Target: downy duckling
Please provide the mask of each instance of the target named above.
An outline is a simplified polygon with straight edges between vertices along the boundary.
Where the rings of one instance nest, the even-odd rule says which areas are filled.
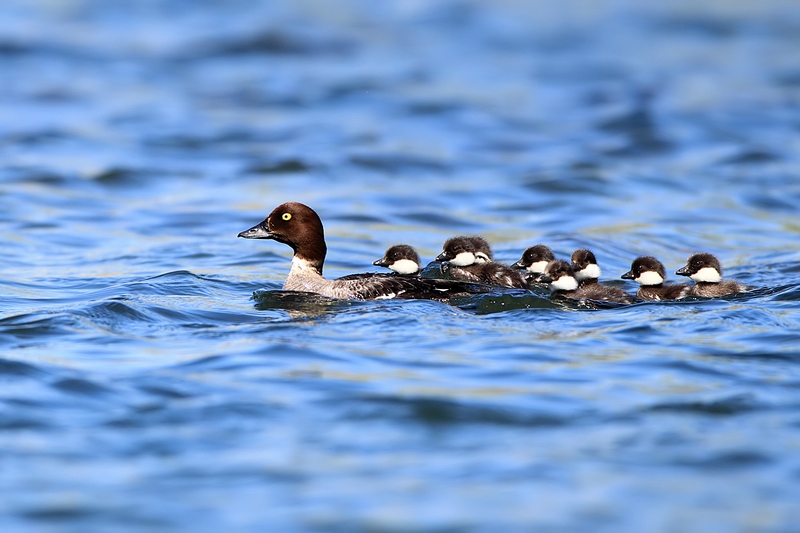
[[[640,285],[636,295],[639,299],[656,301],[681,299],[689,295],[691,290],[690,286],[686,284],[665,284],[666,272],[662,263],[653,256],[640,256],[633,261],[630,271],[623,274],[620,278],[632,280]]]
[[[434,260],[447,263],[443,270],[453,278],[463,280],[515,288],[527,288],[527,284],[519,272],[501,263],[493,261],[491,249],[484,239],[480,237],[457,236],[447,240],[444,244],[442,253]]]
[[[575,277],[581,285],[585,285],[598,282],[601,272],[600,268],[597,263],[595,255],[587,249],[582,248],[574,251],[571,256],[571,265],[575,274]]]
[[[691,289],[691,295],[706,297],[718,297],[747,291],[754,288],[733,280],[722,280],[722,266],[715,256],[709,253],[695,253],[687,259],[687,264],[675,272],[676,274],[690,277],[696,283]]]
[[[398,274],[405,275],[417,275],[420,270],[420,259],[413,247],[403,244],[400,244],[389,247],[383,257],[373,262],[373,265],[387,268]]]
[[[548,263],[544,273],[539,278],[540,282],[549,284],[551,292],[555,295],[559,295],[570,298],[595,300],[619,303],[633,303],[633,298],[625,292],[615,287],[611,287],[595,283],[586,284],[581,286],[576,278],[570,263],[562,260],[555,260]]]

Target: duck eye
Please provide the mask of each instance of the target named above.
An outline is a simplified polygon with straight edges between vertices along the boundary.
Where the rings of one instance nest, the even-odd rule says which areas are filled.
[[[292,218],[292,214],[287,212],[282,214],[282,220],[287,221],[291,219]]]

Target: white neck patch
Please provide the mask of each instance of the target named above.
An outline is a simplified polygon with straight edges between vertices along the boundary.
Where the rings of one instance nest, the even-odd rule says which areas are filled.
[[[539,261],[533,263],[529,266],[527,268],[528,271],[535,274],[540,274],[544,272],[547,265],[549,261]]]
[[[575,278],[580,281],[588,279],[600,279],[601,271],[598,265],[594,264],[590,264],[582,270],[575,272]]]
[[[468,252],[459,252],[453,259],[449,261],[452,265],[461,267],[465,266],[469,266],[476,263],[476,257],[474,253]]]
[[[291,264],[291,270],[300,272],[301,271],[312,270],[316,271],[315,267],[312,267],[310,262],[295,255],[292,259]]]
[[[642,273],[639,277],[634,280],[637,283],[641,285],[648,286],[661,285],[665,280],[657,272],[653,271],[647,271]]]
[[[401,259],[389,265],[389,269],[397,273],[406,275],[418,273],[419,269],[419,265],[412,260],[408,259]]]
[[[694,274],[689,277],[696,282],[715,283],[719,283],[721,280],[721,276],[717,270],[711,267],[704,267]]]
[[[550,285],[551,291],[572,291],[578,289],[578,281],[572,276],[567,275],[561,277],[557,280],[554,280]]]

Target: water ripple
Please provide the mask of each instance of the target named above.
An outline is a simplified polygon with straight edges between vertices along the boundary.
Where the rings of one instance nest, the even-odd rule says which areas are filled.
[[[216,531],[273,529],[283,531],[671,531],[793,531],[797,525],[800,358],[800,288],[797,65],[800,30],[792,1],[594,6],[518,1],[281,3],[247,0],[130,3],[84,0],[37,2],[0,2],[0,68],[5,75],[0,103],[0,348],[0,422],[5,486],[0,530]],[[327,242],[326,274],[335,277],[368,270],[389,245],[406,241],[429,260],[455,234],[482,234],[502,262],[515,262],[527,246],[545,242],[560,258],[583,246],[596,252],[604,282],[635,293],[637,284],[619,279],[638,255],[656,255],[672,275],[695,250],[718,254],[728,276],[758,288],[741,295],[617,306],[550,298],[546,291],[499,291],[452,301],[342,301],[282,291],[292,250],[274,241],[243,241],[235,235],[290,199],[312,205],[324,219]]]

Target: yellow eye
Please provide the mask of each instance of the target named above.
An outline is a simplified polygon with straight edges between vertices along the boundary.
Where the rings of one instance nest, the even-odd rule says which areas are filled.
[[[285,221],[287,221],[291,219],[292,218],[292,214],[287,212],[282,214],[282,219]]]

